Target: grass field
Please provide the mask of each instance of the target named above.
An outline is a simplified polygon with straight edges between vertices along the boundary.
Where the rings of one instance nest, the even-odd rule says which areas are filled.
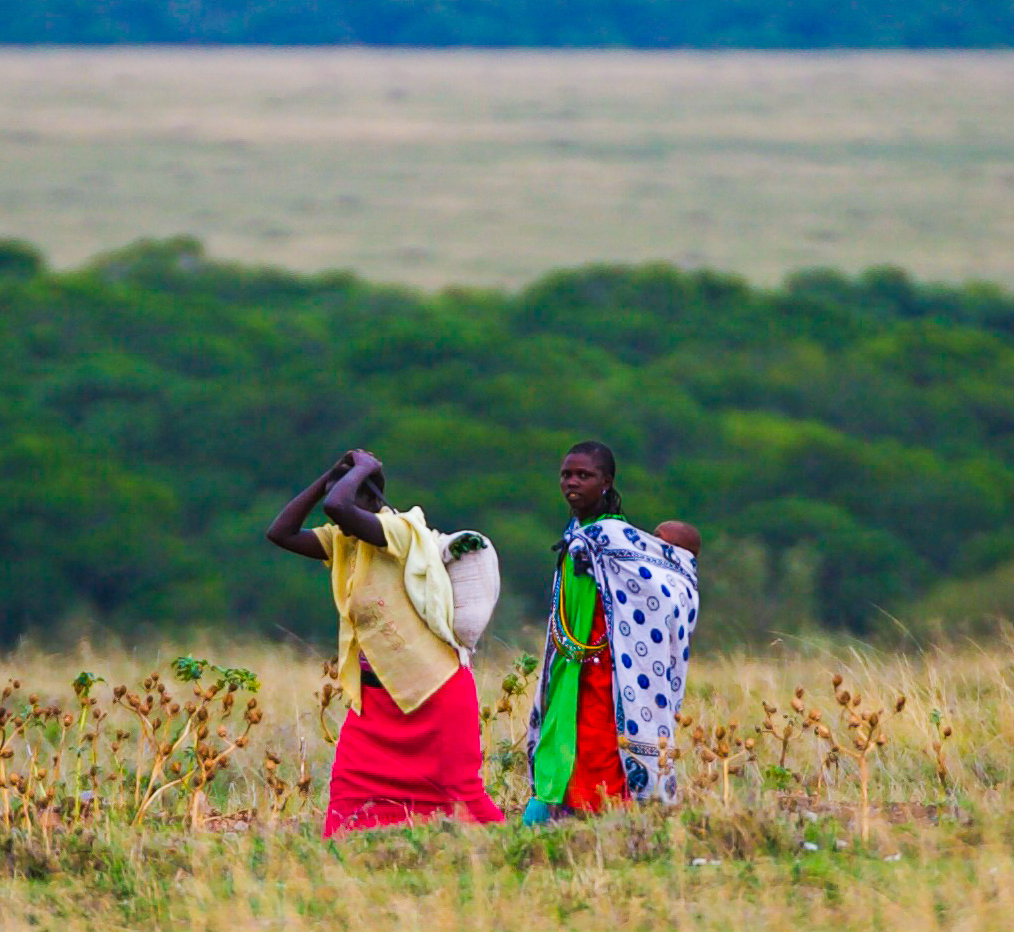
[[[868,930],[915,928],[990,932],[1009,929],[1014,900],[1014,674],[1009,635],[988,649],[948,648],[902,657],[822,642],[775,645],[766,657],[735,656],[694,659],[685,710],[694,720],[674,742],[683,752],[672,768],[682,787],[683,805],[668,811],[643,806],[535,830],[520,827],[517,811],[527,792],[519,761],[503,759],[502,748],[528,712],[524,696],[486,725],[487,779],[509,816],[507,826],[482,829],[441,822],[322,843],[318,836],[330,751],[320,733],[315,693],[323,682],[318,658],[258,642],[198,646],[194,653],[254,670],[263,684],[256,698],[266,717],[195,811],[186,794],[167,794],[134,829],[117,790],[115,731],[135,729],[137,717],[111,700],[114,683],[133,688],[157,666],[172,694],[189,694],[167,671],[177,649],[81,648],[60,656],[27,646],[0,661],[0,686],[21,683],[3,703],[15,711],[33,691],[37,707],[77,708],[70,682],[82,668],[107,679],[91,687],[97,710],[109,713],[84,746],[86,782],[103,802],[97,809],[24,812],[10,789],[10,829],[0,826],[0,925],[6,932],[104,930],[360,929],[399,930],[681,929]],[[840,701],[846,688],[857,712],[880,710],[886,743],[868,755],[871,807],[867,842],[862,841],[857,764],[845,752],[848,715]],[[731,778],[728,801],[703,748],[733,721],[756,743],[742,774]],[[56,727],[33,729],[7,745],[6,774],[30,772],[28,745],[37,751],[37,766],[47,764]],[[485,656],[477,674],[484,700],[495,705],[511,656]],[[269,775],[295,785],[302,755],[310,781],[305,798],[293,792],[284,811],[273,811]],[[839,766],[822,767],[829,744],[798,724],[815,713],[842,741]],[[770,717],[775,730],[798,725],[781,769],[779,741],[763,729],[763,701],[779,707]],[[76,769],[73,735],[60,760],[35,781],[38,787]],[[88,758],[95,754],[99,775],[88,778]],[[268,749],[280,763],[265,769]],[[843,676],[836,699],[831,677]],[[702,725],[703,746],[692,734]]]
[[[735,270],[766,284],[799,267],[828,263],[852,271],[874,264],[897,262],[922,277],[952,280],[984,276],[1014,286],[1014,53],[987,54],[418,53],[351,50],[30,50],[0,49],[0,235],[34,240],[62,267],[143,236],[195,233],[219,256],[306,269],[344,267],[374,278],[432,286],[461,282],[517,286],[547,269],[593,261],[663,260]]]

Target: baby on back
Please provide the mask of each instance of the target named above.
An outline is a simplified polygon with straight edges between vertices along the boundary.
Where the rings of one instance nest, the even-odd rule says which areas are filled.
[[[696,558],[699,554],[701,546],[701,535],[698,529],[692,525],[678,520],[668,520],[659,524],[654,531],[654,535],[669,544],[680,547],[690,552]]]

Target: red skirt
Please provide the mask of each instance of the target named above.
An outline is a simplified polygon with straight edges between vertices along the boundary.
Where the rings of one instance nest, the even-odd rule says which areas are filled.
[[[608,799],[629,799],[630,795],[619,753],[613,697],[613,672],[611,651],[609,646],[595,658],[583,664],[580,675],[577,708],[577,721],[575,761],[565,798],[566,805],[578,811],[599,812]],[[597,598],[593,623],[588,641],[593,644],[606,636],[606,624],[601,598]]]
[[[362,687],[362,715],[350,710],[341,729],[332,770],[329,805],[323,835],[375,828],[447,814],[472,822],[504,822],[504,816],[485,791],[480,775],[482,762],[476,686],[471,670],[463,666],[415,712],[404,714],[383,687]]]

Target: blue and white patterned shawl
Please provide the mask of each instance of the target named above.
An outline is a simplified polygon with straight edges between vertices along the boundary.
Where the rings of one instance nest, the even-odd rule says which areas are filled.
[[[607,518],[583,527],[573,520],[564,535],[564,544],[572,557],[583,551],[588,560],[578,557],[578,566],[589,561],[602,600],[613,660],[613,692],[617,734],[628,739],[620,754],[632,797],[640,799],[659,798],[667,802],[674,800],[677,780],[671,775],[659,786],[658,763],[660,737],[671,739],[676,729],[675,714],[681,707],[685,691],[690,639],[696,625],[699,608],[696,561],[690,552],[669,544],[619,519]],[[558,652],[551,636],[547,636],[544,661],[529,725],[528,752],[530,777],[544,713],[549,670]],[[560,594],[560,571],[554,581],[553,612]]]

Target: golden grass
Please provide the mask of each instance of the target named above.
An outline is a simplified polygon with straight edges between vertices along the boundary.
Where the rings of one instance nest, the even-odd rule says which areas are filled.
[[[0,837],[0,925],[5,931],[102,929],[392,929],[651,929],[656,928],[857,930],[925,928],[1007,930],[1014,905],[1014,667],[1009,632],[987,649],[968,645],[903,656],[819,641],[775,645],[767,656],[735,655],[693,658],[685,713],[694,720],[674,742],[683,752],[673,767],[686,797],[674,811],[639,806],[535,830],[521,828],[516,812],[526,793],[520,766],[491,764],[491,783],[510,816],[507,826],[483,829],[446,822],[368,834],[329,844],[319,841],[320,809],[325,803],[330,749],[320,737],[314,693],[322,683],[320,659],[285,646],[240,641],[187,645],[186,651],[259,673],[265,721],[249,747],[238,753],[217,803],[229,813],[256,804],[260,813],[252,825],[222,820],[212,832],[154,818],[135,830],[109,812],[83,819],[77,831],[53,833],[53,854],[18,829]],[[823,773],[830,786],[817,785],[826,744],[809,729],[790,743],[785,774],[775,770],[780,744],[763,732],[764,702],[777,705],[776,729],[817,709],[833,732],[848,733],[831,684],[835,672],[864,709],[881,709],[888,741],[871,759],[871,833],[867,846],[858,839],[856,766],[848,760]],[[113,683],[135,681],[180,652],[177,646],[100,649],[84,644],[65,654],[26,645],[0,662],[0,685],[15,676],[44,703],[72,704],[71,680],[82,668],[107,678],[94,692],[104,708]],[[722,801],[722,781],[697,790],[693,783],[714,769],[690,735],[698,724],[716,749],[715,726],[732,722],[754,739],[756,759],[734,778],[728,804]],[[301,810],[296,796],[280,819],[270,819],[262,760],[268,747],[280,757],[283,777],[294,774],[301,741],[305,741],[312,784],[309,801]],[[500,647],[483,657],[476,674],[484,702],[495,709],[512,654]],[[488,725],[484,741],[490,757],[511,730],[522,729],[528,702],[524,697]],[[946,790],[933,746],[945,729]],[[898,695],[907,697],[903,712],[892,714]]]
[[[768,284],[795,268],[827,263],[850,270],[892,261],[928,278],[984,277],[1014,285],[1014,53],[875,53],[391,52],[356,50],[4,50],[0,55],[0,233],[37,241],[61,267],[142,236],[197,235],[219,256],[306,269],[347,267],[373,278],[437,287],[450,283],[521,285],[547,269],[593,261],[663,260],[731,269]]]

